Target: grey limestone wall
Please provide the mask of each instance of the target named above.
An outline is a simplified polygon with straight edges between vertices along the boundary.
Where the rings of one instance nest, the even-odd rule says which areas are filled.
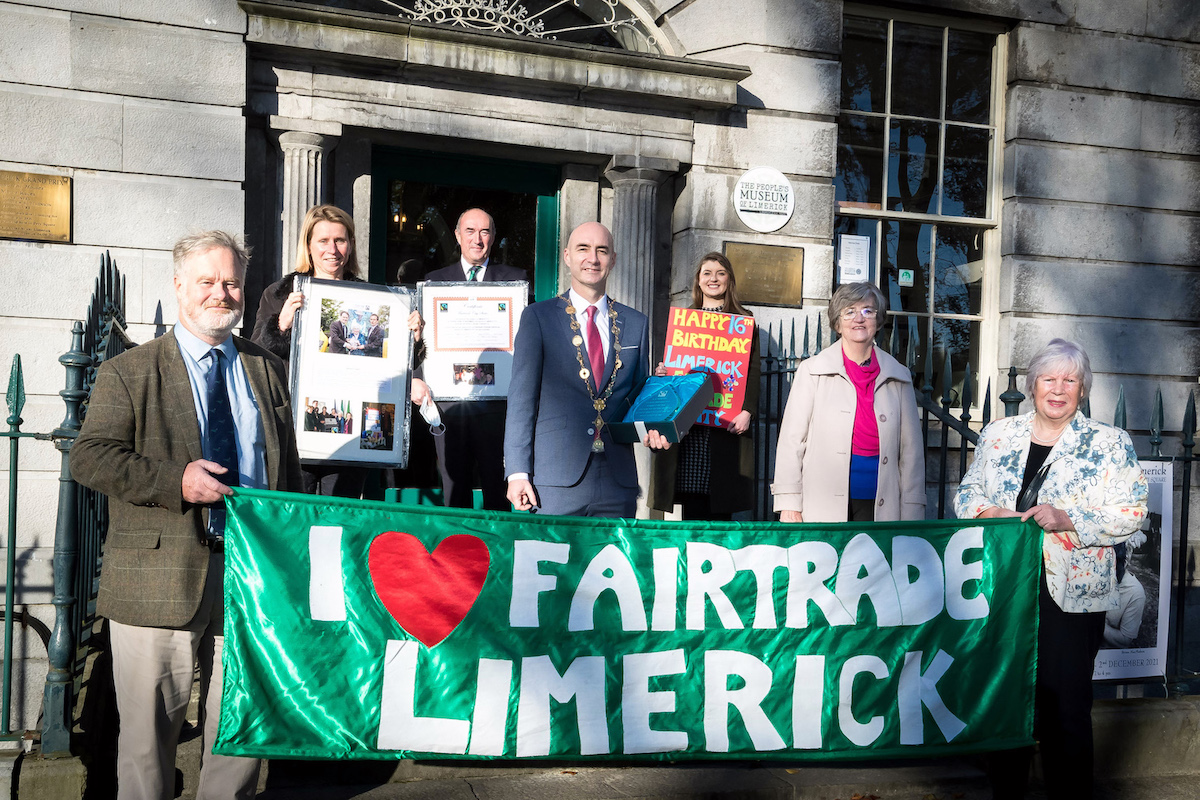
[[[1200,76],[1200,12],[1187,0],[1126,4],[1075,2],[1066,18],[1038,19],[1018,24],[1009,36],[1008,85],[1005,121],[1002,316],[1000,364],[1024,365],[1039,346],[1054,335],[1076,339],[1090,351],[1096,376],[1092,407],[1097,418],[1111,420],[1120,387],[1124,387],[1131,428],[1146,430],[1156,388],[1162,388],[1167,427],[1177,430],[1200,369]]]
[[[765,308],[755,311],[761,325],[795,322],[801,332],[806,318],[815,324],[831,293],[833,262],[832,241],[837,110],[839,95],[842,3],[834,0],[767,0],[755,3],[730,3],[717,0],[698,0],[692,3],[664,3],[660,23],[685,56],[748,66],[754,73],[740,84],[737,108],[698,116],[694,130],[695,141],[690,169],[679,178],[679,196],[673,219],[672,301],[685,302],[696,263],[705,252],[720,250],[726,241],[804,248],[803,306],[800,310]],[[744,171],[757,166],[775,167],[791,180],[795,194],[795,214],[781,230],[769,234],[757,233],[743,224],[734,212],[731,198],[735,183]]]
[[[174,241],[188,230],[219,227],[240,233],[243,227],[245,60],[245,18],[234,0],[196,0],[180,4],[140,0],[62,0],[48,3],[0,2],[0,169],[72,177],[72,243],[54,244],[0,240],[0,367],[7,378],[14,354],[21,354],[26,384],[25,431],[49,431],[63,421],[64,407],[58,395],[65,375],[57,357],[69,347],[71,323],[84,315],[104,250],[109,250],[128,282],[127,307],[132,336],[139,341],[154,336],[157,322],[174,323],[170,249]],[[59,456],[49,443],[26,440],[21,443],[17,549],[17,603],[52,624],[50,561],[57,503]],[[29,631],[20,640],[19,655],[33,661],[19,683],[15,726],[35,725],[45,667],[42,643]],[[0,480],[8,483],[8,447],[0,457]],[[0,514],[7,518],[7,491],[0,499]]]

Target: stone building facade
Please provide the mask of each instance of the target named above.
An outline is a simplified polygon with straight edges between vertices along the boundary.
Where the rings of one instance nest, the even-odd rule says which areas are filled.
[[[72,235],[69,244],[0,239],[0,368],[20,352],[27,380],[26,430],[51,430],[62,419],[60,354],[69,346],[71,322],[83,314],[102,252],[110,250],[128,281],[128,313],[133,339],[146,340],[175,319],[169,249],[187,230],[217,227],[244,232],[255,251],[249,282],[248,322],[264,286],[291,268],[300,217],[310,203],[329,201],[351,211],[373,281],[395,282],[400,265],[440,259],[457,210],[478,202],[497,210],[502,245],[530,271],[540,299],[565,287],[557,253],[571,227],[596,218],[614,227],[619,257],[611,293],[651,314],[661,338],[666,306],[683,297],[700,254],[751,245],[761,289],[754,307],[761,324],[818,326],[843,268],[863,267],[890,295],[899,345],[933,346],[938,373],[944,346],[954,348],[952,381],[997,382],[1054,335],[1080,340],[1094,359],[1094,415],[1109,419],[1123,385],[1132,428],[1145,429],[1155,389],[1162,388],[1167,428],[1177,428],[1200,366],[1200,13],[1192,0],[940,0],[851,4],[832,0],[596,0],[564,18],[545,17],[542,37],[503,0],[430,3],[448,12],[474,7],[497,31],[421,18],[414,3],[199,0],[178,4],[138,0],[0,1],[0,169],[72,177]],[[23,447],[17,560],[19,601],[48,621],[58,452],[32,442]],[[796,210],[778,231],[757,233],[739,219],[731,196],[741,174],[759,165],[778,169],[790,182]],[[22,686],[23,725],[33,725],[41,686],[35,670]],[[22,651],[36,660],[42,645],[34,639]],[[522,14],[552,4],[525,1]]]

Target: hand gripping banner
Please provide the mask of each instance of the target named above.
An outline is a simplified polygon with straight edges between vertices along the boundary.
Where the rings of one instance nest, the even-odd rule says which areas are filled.
[[[1007,520],[858,524],[684,523],[551,517],[417,507],[240,489],[228,501],[225,591],[224,692],[215,753],[274,758],[498,758],[662,760],[741,758],[795,760],[918,757],[1020,747],[1031,743],[1041,537],[1034,525]]]

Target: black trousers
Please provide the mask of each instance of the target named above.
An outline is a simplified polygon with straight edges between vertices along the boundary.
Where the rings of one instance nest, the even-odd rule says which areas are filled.
[[[340,466],[328,466],[306,465],[302,467],[303,488],[305,493],[318,495],[357,499],[362,497],[367,472],[367,468]]]
[[[503,455],[506,403],[501,400],[449,402],[440,410],[446,433],[434,438],[443,490],[445,507],[474,508],[473,491],[477,481],[482,493],[484,510],[512,511],[512,507],[506,497],[507,485],[504,473]]]
[[[1092,676],[1095,659],[1102,642],[1105,612],[1068,613],[1061,610],[1051,598],[1043,575],[1039,595],[1038,662],[1035,701],[1035,736],[1039,742],[1047,797],[1053,799],[1088,800],[1093,797]],[[1032,747],[991,754],[987,767],[996,800],[1024,799],[1033,752]]]

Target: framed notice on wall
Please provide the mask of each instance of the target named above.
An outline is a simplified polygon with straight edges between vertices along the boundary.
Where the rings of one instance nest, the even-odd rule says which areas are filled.
[[[423,376],[435,399],[473,400],[506,398],[510,384],[514,341],[521,314],[527,304],[528,283],[524,281],[490,282],[426,282],[419,284],[420,308],[425,321],[424,338],[426,349]]]
[[[412,290],[344,281],[323,280],[300,276],[295,288],[304,294],[304,304],[293,327],[291,362],[291,385],[297,443],[302,462],[402,468],[407,464],[411,405],[409,401],[413,347],[406,321],[414,306]]]
[[[737,278],[737,292],[742,303],[753,305],[798,307],[802,305],[802,293],[804,258],[804,248],[796,247],[725,242],[724,255],[729,258]]]

